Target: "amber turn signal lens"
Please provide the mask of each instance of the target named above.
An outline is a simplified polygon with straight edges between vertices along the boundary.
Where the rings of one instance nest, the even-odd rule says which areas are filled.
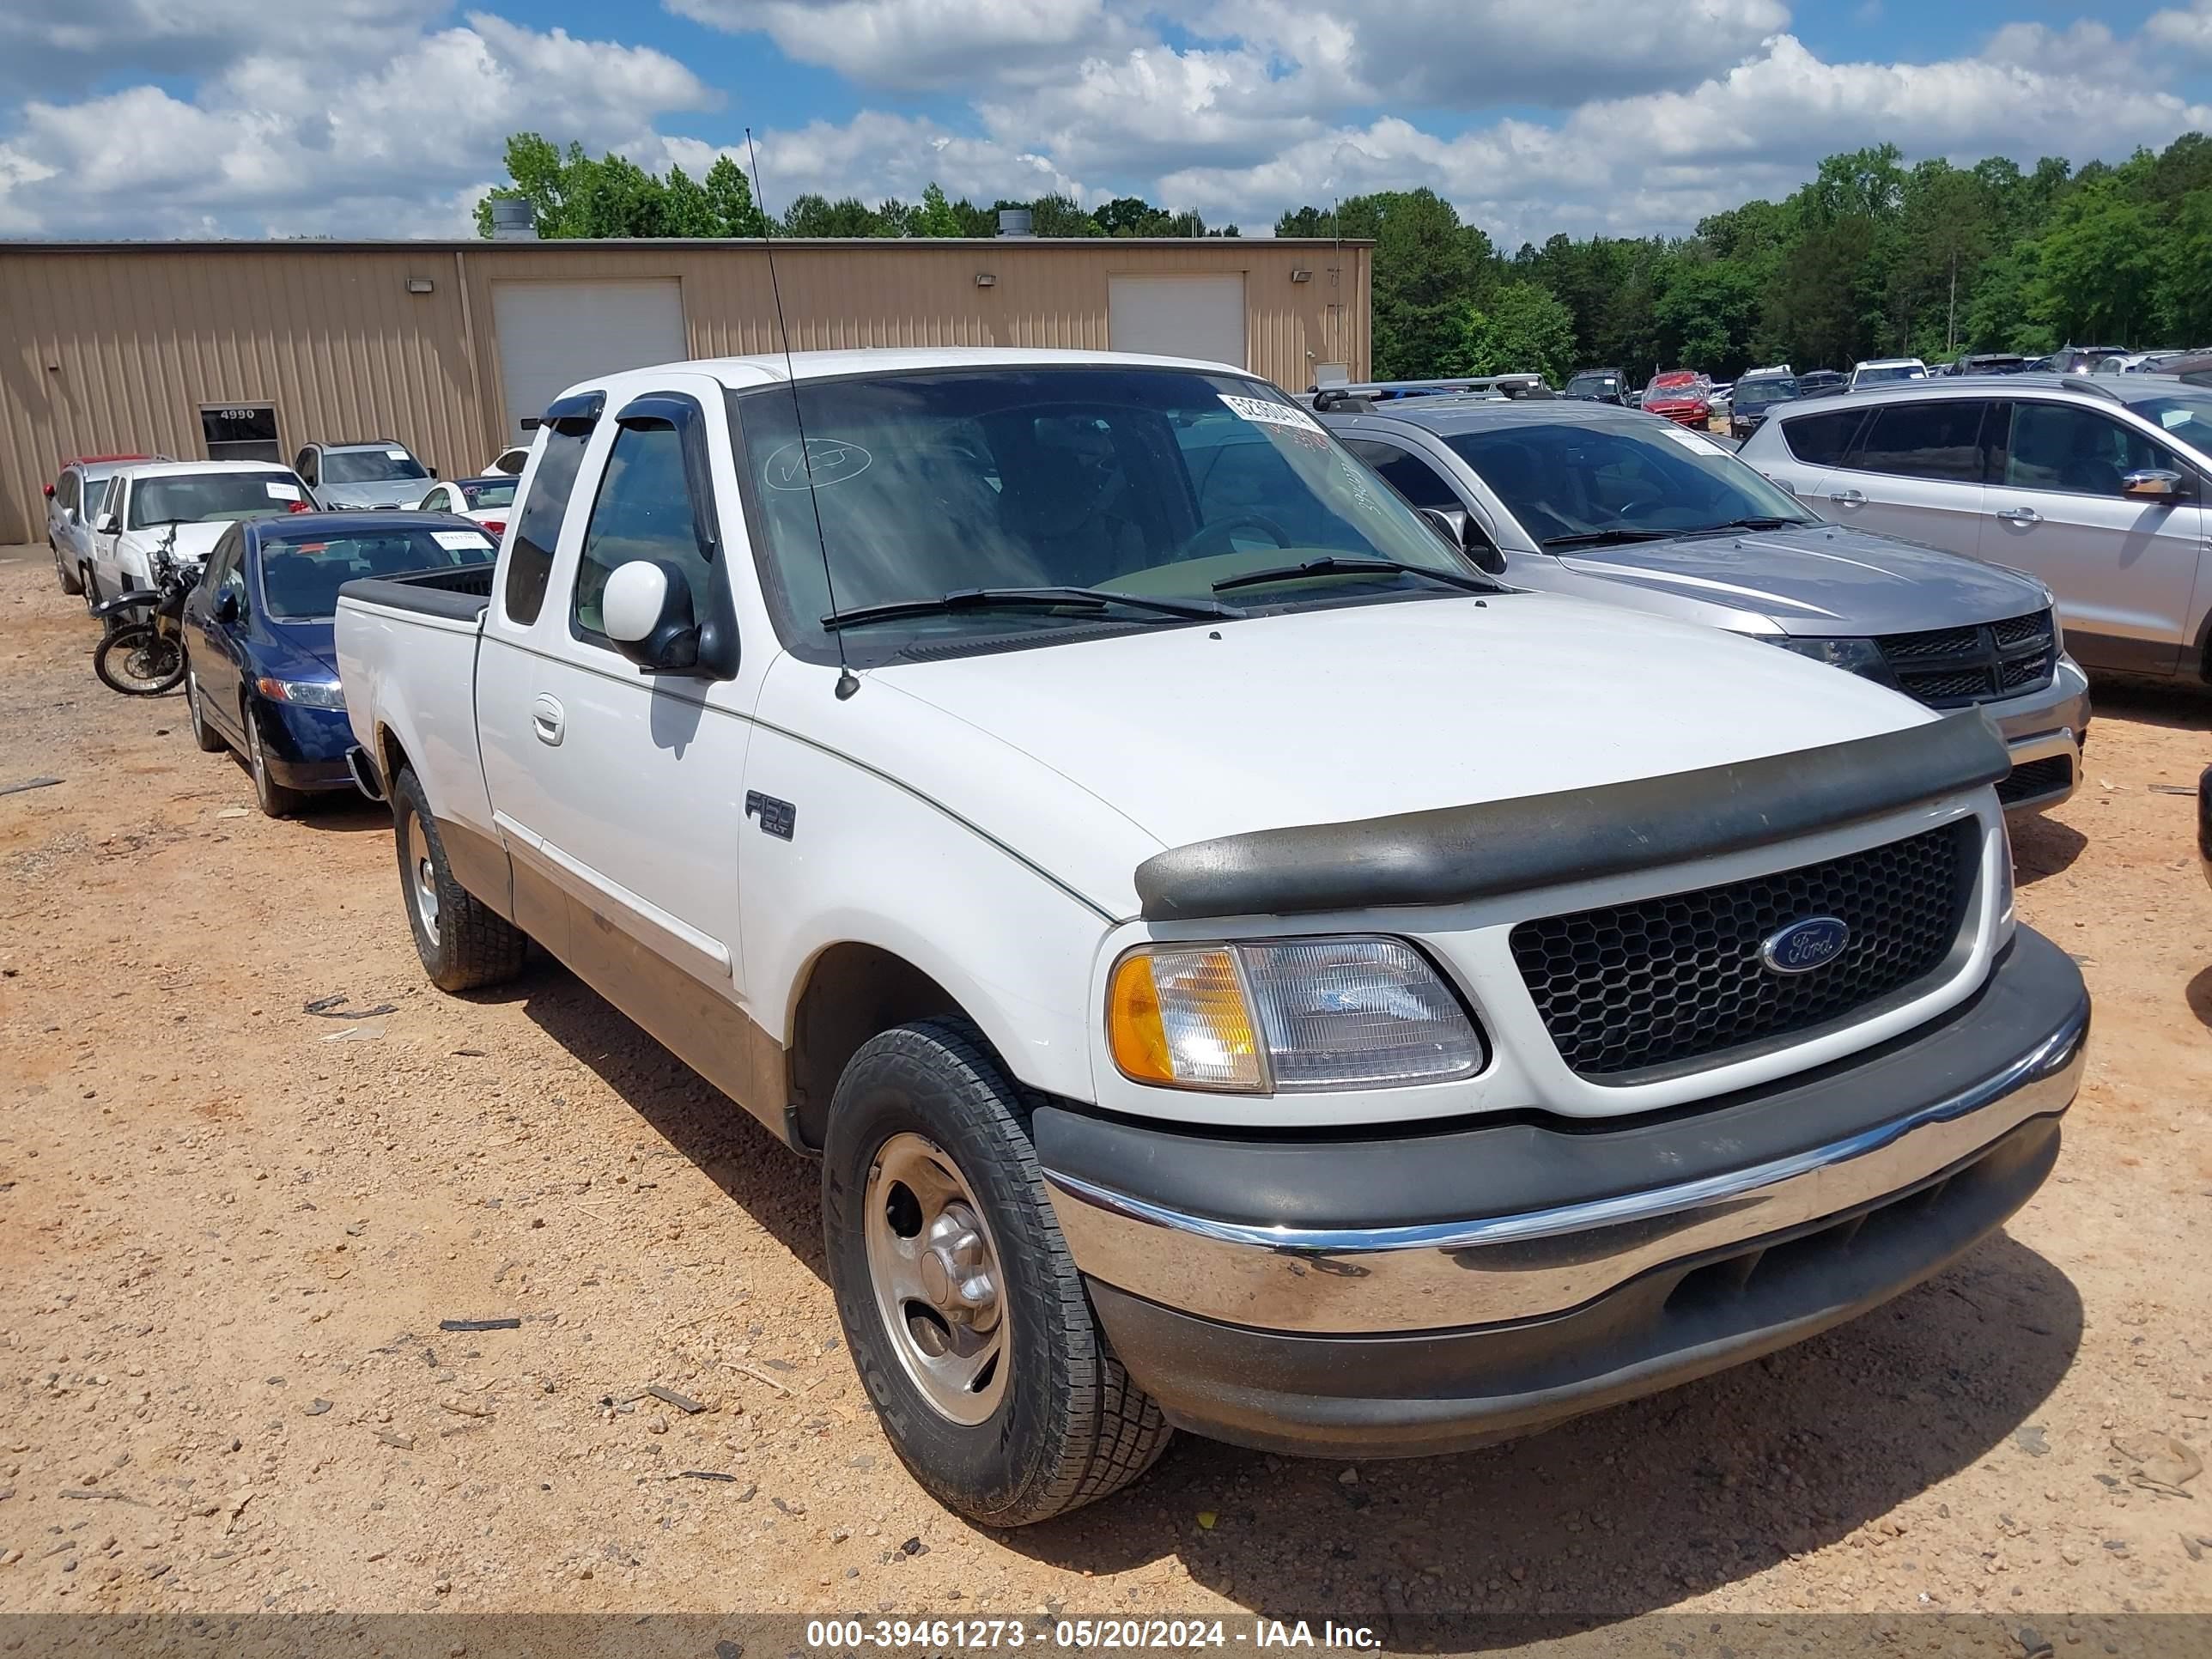
[[[1150,947],[1132,951],[1115,964],[1109,984],[1108,1026],[1111,1050],[1118,1068],[1135,1081],[1189,1088],[1260,1092],[1267,1087],[1257,1037],[1235,958],[1226,948]]]

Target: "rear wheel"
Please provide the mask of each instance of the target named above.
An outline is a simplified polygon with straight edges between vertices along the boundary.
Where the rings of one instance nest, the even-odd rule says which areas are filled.
[[[933,1018],[896,1028],[868,1041],[852,1058],[836,1091],[823,1157],[823,1202],[829,1271],[846,1338],[889,1440],[915,1479],[943,1504],[988,1526],[1038,1522],[1108,1495],[1146,1471],[1167,1445],[1173,1431],[1110,1350],[1057,1224],[1029,1136],[1021,1093],[974,1026],[962,1018]]]
[[[196,745],[202,752],[216,753],[222,751],[228,744],[207,721],[202,690],[187,656],[185,677],[185,689],[189,728]]]
[[[58,580],[62,592],[66,595],[76,596],[83,592],[82,574],[72,569],[58,547],[50,541],[50,549],[53,555]]]
[[[514,977],[524,966],[529,940],[524,933],[471,895],[454,879],[422,786],[411,768],[402,767],[392,781],[391,797],[403,901],[417,952],[428,978],[442,990],[459,992],[500,983]]]

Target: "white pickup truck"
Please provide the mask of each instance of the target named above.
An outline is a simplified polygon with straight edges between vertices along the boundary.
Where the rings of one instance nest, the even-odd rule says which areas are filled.
[[[1033,1522],[1112,1492],[1150,1465],[1176,1426],[1271,1450],[1367,1456],[1443,1452],[1531,1430],[1766,1352],[1893,1297],[1995,1230],[2046,1176],[2081,1069],[2089,1004],[2073,962],[2015,921],[1994,731],[1753,641],[1496,584],[1275,388],[1224,366],[1060,351],[872,351],[667,365],[580,386],[546,411],[495,569],[348,585],[336,626],[360,779],[393,803],[403,902],[429,976],[456,991],[516,974],[532,939],[799,1151],[820,1157],[828,1266],[846,1338],[888,1437],[921,1485],[986,1523]]]

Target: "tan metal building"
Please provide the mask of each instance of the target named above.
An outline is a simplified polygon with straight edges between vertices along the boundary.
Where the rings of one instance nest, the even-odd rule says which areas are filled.
[[[780,350],[766,254],[757,241],[497,241],[0,244],[0,544],[44,539],[42,486],[71,455],[146,451],[184,458],[286,459],[308,441],[387,437],[404,443],[447,477],[469,475],[521,436],[556,392],[586,376],[653,362]],[[1233,362],[1297,391],[1329,364],[1358,380],[1370,374],[1370,245],[1289,240],[1060,240],[779,241],[775,258],[793,349],[927,345],[1042,346],[1152,351]]]

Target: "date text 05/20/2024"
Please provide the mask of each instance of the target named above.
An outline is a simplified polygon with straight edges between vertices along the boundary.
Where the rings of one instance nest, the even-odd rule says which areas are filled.
[[[1371,1651],[1382,1646],[1382,1638],[1368,1626],[1277,1620],[1060,1619],[1048,1628],[1017,1620],[810,1620],[805,1631],[808,1648],[955,1650],[1036,1645],[1079,1650],[1224,1649],[1235,1645],[1262,1650],[1328,1649]]]

